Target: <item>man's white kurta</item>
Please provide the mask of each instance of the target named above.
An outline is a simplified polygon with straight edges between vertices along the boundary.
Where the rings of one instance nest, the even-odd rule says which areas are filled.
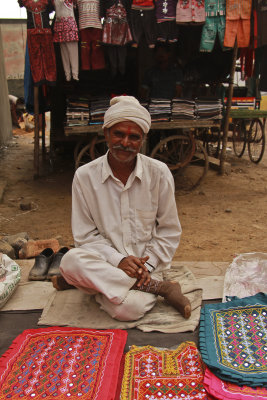
[[[125,186],[114,176],[108,163],[107,154],[77,169],[73,182],[72,205],[72,229],[75,243],[75,247],[98,251],[106,261],[117,267],[122,258],[129,255],[140,256],[149,256],[148,262],[159,270],[169,267],[180,240],[181,230],[175,199],[173,178],[167,166],[163,163],[140,154],[137,155],[137,163]]]

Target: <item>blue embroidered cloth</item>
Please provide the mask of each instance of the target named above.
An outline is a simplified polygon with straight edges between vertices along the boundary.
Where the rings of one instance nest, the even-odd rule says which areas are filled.
[[[247,385],[253,387],[260,386],[267,387],[267,294],[259,293],[255,295],[241,299],[233,297],[230,302],[205,305],[201,312],[199,340],[199,345],[203,361],[207,364],[214,374],[220,378],[241,385]]]

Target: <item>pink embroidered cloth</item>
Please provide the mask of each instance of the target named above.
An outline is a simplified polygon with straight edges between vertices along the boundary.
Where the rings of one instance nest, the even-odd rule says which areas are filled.
[[[204,379],[204,385],[208,393],[212,394],[216,399],[223,400],[267,400],[267,389],[262,387],[252,388],[248,386],[239,386],[233,383],[227,382],[222,380],[217,377],[207,368],[206,369]]]

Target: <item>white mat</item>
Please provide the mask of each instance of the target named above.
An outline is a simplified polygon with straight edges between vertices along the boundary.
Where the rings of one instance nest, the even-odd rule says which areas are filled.
[[[27,282],[20,283],[10,299],[8,301],[1,309],[1,311],[28,310],[37,309],[44,309],[47,302],[56,291],[50,282],[31,281]]]

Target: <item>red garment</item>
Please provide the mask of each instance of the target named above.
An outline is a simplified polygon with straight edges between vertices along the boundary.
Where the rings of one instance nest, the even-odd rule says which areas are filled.
[[[253,73],[253,68],[254,62],[253,64],[254,58],[254,54],[255,52],[253,48],[242,48],[240,52],[241,70],[241,77],[244,81],[247,78],[252,77]]]
[[[154,9],[154,4],[153,0],[133,0],[131,8],[136,9],[144,9],[148,8],[150,9]]]
[[[123,5],[119,2],[117,5],[115,4],[107,10],[103,30],[102,43],[122,46],[132,41],[132,37],[128,23],[126,11]]]
[[[49,23],[49,13],[54,9],[50,0],[38,0],[37,2],[33,0],[19,0],[19,5],[22,7],[26,7],[27,13],[27,35],[29,56],[30,66],[34,83],[34,84],[39,85],[45,83],[50,85],[56,83],[56,62],[52,37],[52,32]]]
[[[40,85],[44,83],[49,84],[55,84],[56,80],[56,63],[54,49],[53,44],[52,33],[50,29],[44,29],[40,30],[36,29],[30,29],[27,33],[28,46],[30,65],[33,79],[34,83]]]
[[[99,43],[100,43],[102,36],[102,30],[95,28],[85,28],[80,31],[81,43],[81,70],[90,70],[105,69],[105,59],[103,50]]]

